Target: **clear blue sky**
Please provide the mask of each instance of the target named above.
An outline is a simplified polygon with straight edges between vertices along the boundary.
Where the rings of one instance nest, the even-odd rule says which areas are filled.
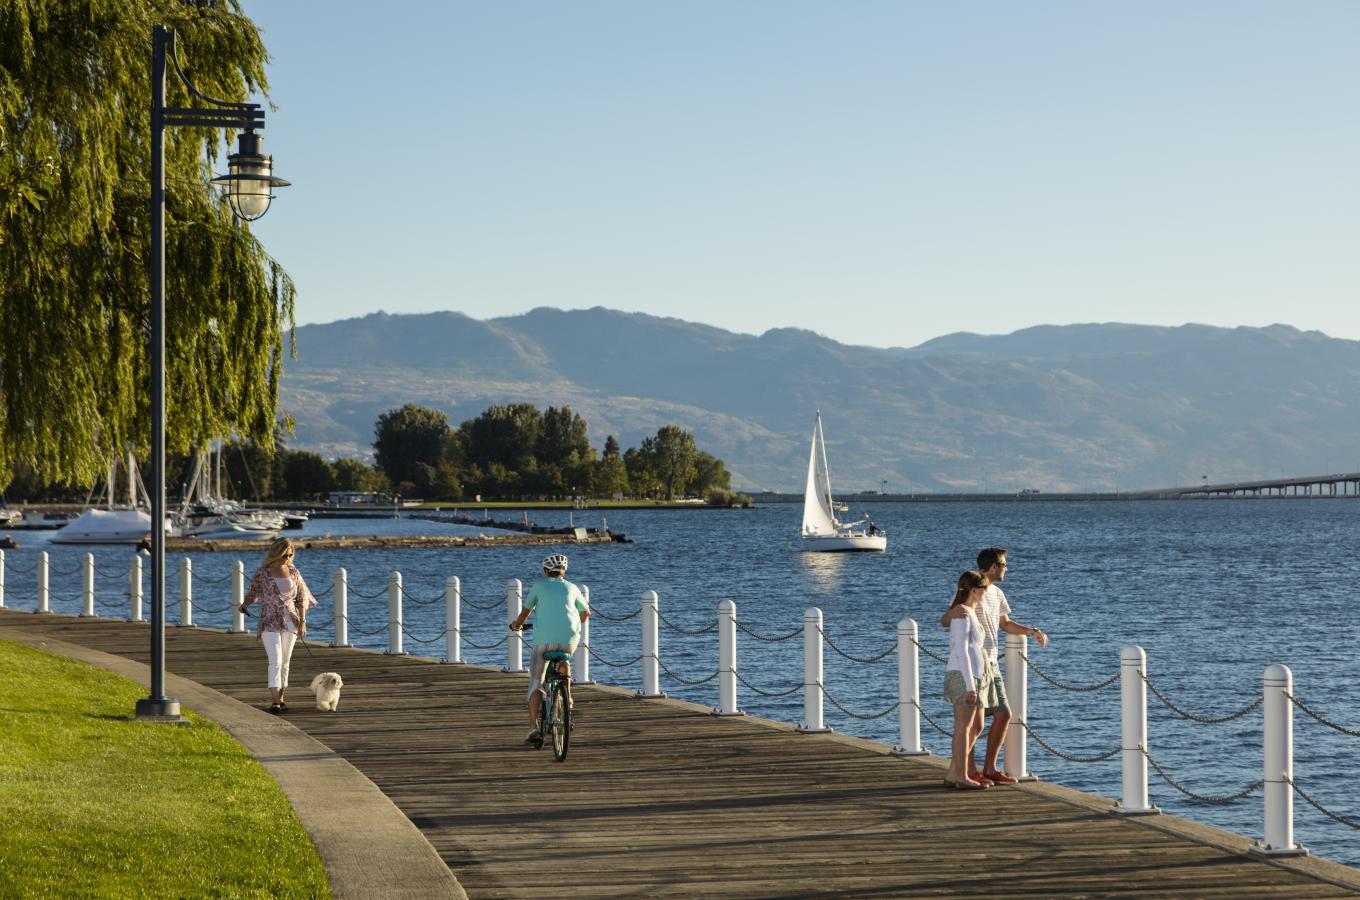
[[[1351,0],[1172,2],[746,2],[415,2],[243,0],[273,56],[267,146],[279,175],[294,181],[255,230],[300,284],[299,323],[323,322],[370,313],[457,310],[482,319],[542,306],[607,307],[678,317],[754,334],[779,325],[809,328],[849,343],[909,346],[950,331],[1006,332],[1033,324],[1102,321],[1261,325],[1278,322],[1360,339],[1360,62],[1360,4]]]

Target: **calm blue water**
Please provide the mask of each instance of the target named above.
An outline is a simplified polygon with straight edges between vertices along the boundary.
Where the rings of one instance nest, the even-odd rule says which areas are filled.
[[[1244,707],[1260,695],[1263,669],[1274,662],[1291,666],[1297,697],[1342,726],[1360,729],[1360,656],[1356,655],[1360,501],[1182,501],[875,504],[870,511],[891,537],[887,554],[804,554],[796,537],[802,508],[777,504],[751,510],[614,510],[607,522],[637,543],[570,548],[572,579],[590,585],[596,610],[613,616],[634,611],[644,589],[659,591],[663,616],[687,630],[712,623],[720,600],[734,599],[740,623],[766,636],[799,629],[805,607],[821,607],[829,636],[854,656],[873,657],[894,643],[896,622],[911,617],[922,623],[922,642],[943,655],[948,641],[936,622],[957,577],[984,545],[1010,548],[1006,591],[1017,620],[1045,628],[1053,641],[1045,651],[1030,643],[1033,661],[1062,683],[1091,685],[1117,672],[1121,647],[1135,643],[1147,649],[1149,677],[1173,702],[1192,712],[1216,717]],[[466,600],[483,605],[503,596],[507,578],[533,578],[542,548],[448,550],[303,551],[296,560],[315,591],[326,590],[338,565],[350,571],[352,619],[357,629],[374,630],[386,620],[386,573],[399,569],[409,592],[421,600],[439,595],[446,575],[460,575]],[[1261,712],[1224,725],[1201,725],[1179,718],[1149,694],[1149,750],[1170,776],[1199,794],[1230,795],[1261,778]],[[1029,718],[1035,732],[1059,750],[1084,757],[1103,753],[1119,745],[1119,686],[1083,694],[1061,691],[1030,673]],[[1301,787],[1329,809],[1360,820],[1360,782],[1353,774],[1360,742],[1295,713],[1295,776]],[[850,662],[826,649],[826,690],[855,713],[878,713],[896,702],[896,657],[869,666]],[[770,644],[739,634],[739,670],[753,685],[776,692],[801,682],[802,639]],[[1175,814],[1259,838],[1262,827],[1261,792],[1223,807],[1188,801],[1152,773],[1152,802]],[[1119,759],[1083,765],[1057,759],[1030,741],[1029,768],[1045,779],[1115,798],[1120,792]],[[1295,799],[1296,839],[1321,856],[1360,866],[1360,836]],[[226,585],[232,555],[196,556],[196,623],[225,626]],[[716,635],[684,636],[662,626],[662,660],[689,680],[716,670]],[[95,548],[101,614],[126,615],[127,548]],[[7,606],[32,608],[34,560],[48,533],[19,533],[24,548],[7,552]],[[467,530],[420,521],[318,520],[301,534],[454,533]],[[592,620],[592,646],[605,660],[627,661],[640,653],[638,619],[617,623]],[[54,546],[53,611],[79,611],[81,548]],[[740,687],[739,704],[754,714],[795,722],[802,720],[802,694],[769,700]],[[896,715],[868,722],[846,717],[828,703],[825,719],[839,731],[896,743]],[[485,645],[504,636],[504,606],[482,612],[464,605],[464,634]],[[930,716],[946,726],[950,710],[939,694],[943,666],[922,656],[922,705]],[[407,604],[406,625],[415,638],[437,639],[443,623],[443,606]],[[662,689],[675,696],[714,706],[717,681],[689,688],[663,675]],[[591,675],[598,680],[636,688],[641,667],[611,668],[592,660]],[[465,659],[501,666],[505,647],[480,652],[464,643]],[[168,561],[171,621],[178,617],[178,560]],[[937,753],[948,752],[947,739],[923,722],[922,743]],[[327,636],[331,597],[312,616],[314,637]],[[531,511],[531,518],[544,525],[566,524],[567,512]],[[408,641],[407,650],[442,657],[443,644]],[[384,634],[350,637],[361,646],[386,647]],[[598,526],[601,513],[577,511],[575,525]]]

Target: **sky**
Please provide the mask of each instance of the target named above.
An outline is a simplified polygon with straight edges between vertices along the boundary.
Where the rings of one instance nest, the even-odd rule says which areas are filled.
[[[670,316],[756,335],[774,327],[803,327],[853,345],[908,346],[954,331],[1005,333],[1032,325],[1101,322],[1262,326],[1278,322],[1360,340],[1360,62],[1360,4],[1349,0],[1190,2],[804,2],[796,0],[518,2],[242,0],[272,55],[266,146],[279,176],[292,180],[254,230],[299,284],[298,324],[368,315],[455,310],[484,320],[540,307],[605,307]]]

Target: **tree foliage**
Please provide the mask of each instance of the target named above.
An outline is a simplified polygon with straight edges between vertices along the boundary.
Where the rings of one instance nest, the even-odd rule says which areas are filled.
[[[377,465],[393,484],[406,480],[416,482],[418,465],[435,466],[442,460],[448,428],[447,414],[416,404],[407,404],[401,408],[381,414],[375,426],[375,448]]]
[[[180,61],[199,90],[223,100],[242,100],[265,89],[266,52],[257,29],[232,0],[0,0],[0,489],[17,467],[46,481],[93,484],[112,457],[149,447],[149,222],[151,29],[158,23],[177,29]],[[268,447],[273,443],[286,328],[292,324],[294,287],[246,226],[237,223],[208,183],[222,134],[215,129],[181,128],[166,131],[167,450],[186,454],[195,443],[236,433]],[[195,105],[171,69],[167,82],[168,106]]]

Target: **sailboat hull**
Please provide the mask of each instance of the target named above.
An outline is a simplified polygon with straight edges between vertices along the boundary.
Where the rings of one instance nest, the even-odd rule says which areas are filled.
[[[811,535],[803,537],[803,547],[804,551],[823,552],[886,551],[886,535]]]

